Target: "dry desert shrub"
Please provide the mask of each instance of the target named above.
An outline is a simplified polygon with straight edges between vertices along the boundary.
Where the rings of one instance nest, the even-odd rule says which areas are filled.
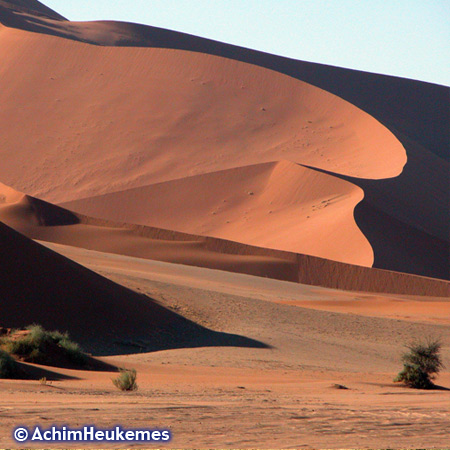
[[[119,389],[123,391],[135,391],[138,387],[136,383],[137,373],[135,369],[119,369],[120,373],[118,377],[112,380],[114,385]]]

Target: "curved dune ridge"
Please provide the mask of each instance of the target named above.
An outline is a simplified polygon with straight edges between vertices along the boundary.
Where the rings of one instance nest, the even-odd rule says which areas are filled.
[[[30,238],[104,252],[228,271],[318,286],[349,290],[447,297],[450,291],[450,282],[336,262],[312,256],[252,246],[217,238],[204,237],[157,228],[126,224],[96,219],[81,215],[26,195],[14,194],[10,188],[0,184],[0,199],[3,191],[9,192],[11,201],[4,200],[0,205],[0,220]],[[68,270],[67,277],[72,276]]]
[[[363,191],[356,186],[331,176],[285,161],[275,163],[267,163],[205,174],[75,201],[61,205],[73,211],[118,222],[128,222],[175,230],[191,234],[217,237],[246,243],[251,245],[313,255],[338,261],[370,267],[373,262],[372,248],[354,221],[353,208],[363,197]]]
[[[408,153],[408,165],[399,177],[370,185],[359,179],[352,180],[366,192],[360,209],[376,211],[377,220],[368,222],[361,214],[357,214],[357,223],[369,237],[375,253],[374,267],[397,270],[441,278],[450,278],[450,271],[448,267],[450,216],[449,164],[450,156],[450,110],[448,106],[450,91],[449,87],[407,79],[329,66],[286,58],[165,29],[129,23],[105,21],[83,23],[55,21],[30,15],[13,15],[8,20],[0,14],[0,21],[7,25],[41,33],[49,34],[99,45],[152,47],[187,50],[219,56],[253,64],[280,72],[331,92],[364,110],[389,128],[403,144]],[[390,230],[395,222],[397,231],[386,238],[384,230]],[[372,241],[379,234],[383,235],[381,240]],[[386,245],[393,250],[393,254],[386,249]]]
[[[285,159],[351,176],[378,179],[399,175],[406,161],[406,153],[392,133],[367,114],[335,96],[308,84],[269,70],[219,57],[183,51],[147,48],[106,48],[5,28],[0,34],[2,65],[0,80],[9,89],[0,91],[2,135],[0,180],[19,190],[56,203],[223,169]],[[27,133],[20,132],[24,123],[29,124]],[[23,72],[24,64],[34,69]]]
[[[156,260],[204,267],[298,282],[298,269],[293,256],[288,257],[282,252],[273,251],[237,245],[233,242],[221,241],[213,239],[209,241],[203,237],[153,228],[143,229],[137,226],[103,221],[80,215],[38,199],[19,193],[0,183],[0,221],[4,223],[30,238],[105,252]],[[1,193],[6,191],[10,193],[9,200],[3,200],[6,196]]]

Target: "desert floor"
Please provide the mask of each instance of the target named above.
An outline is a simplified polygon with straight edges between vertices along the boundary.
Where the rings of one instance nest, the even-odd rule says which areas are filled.
[[[404,344],[423,336],[440,337],[444,343],[443,356],[448,368],[450,363],[450,302],[443,298],[388,296],[338,291],[243,275],[89,251],[53,244],[46,245],[113,280],[150,296],[165,306],[215,331],[250,338],[261,343],[260,348],[233,346],[193,347],[139,354],[138,344],[127,354],[100,358],[121,367],[137,368],[139,390],[132,393],[121,393],[110,383],[115,373],[53,369],[66,378],[43,385],[36,381],[0,381],[0,442],[6,447],[18,447],[11,437],[12,428],[21,424],[50,426],[54,424],[111,426],[119,424],[129,428],[170,428],[174,438],[167,447],[182,448],[401,448],[449,447],[450,390],[412,390],[391,382],[401,367],[400,359]],[[450,374],[447,368],[435,382],[450,389]],[[335,384],[345,385],[348,389],[338,389]]]

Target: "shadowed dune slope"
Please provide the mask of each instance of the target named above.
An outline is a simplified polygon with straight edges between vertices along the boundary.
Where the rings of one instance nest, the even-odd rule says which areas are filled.
[[[328,175],[285,161],[275,163],[269,163],[226,170],[133,189],[67,203],[64,207],[90,216],[103,218],[118,222],[127,222],[180,231],[192,234],[223,238],[257,246],[313,255],[329,259],[370,267],[373,262],[373,253],[369,243],[357,227],[353,217],[353,208],[363,197],[363,192],[356,186]]]
[[[45,20],[51,19],[50,24],[54,22],[54,20],[66,20],[65,18],[53,10],[44,5],[40,2],[36,0],[0,0],[0,18],[4,20],[8,18],[12,19],[15,23],[19,25],[28,19],[26,18],[38,20],[38,19]]]
[[[130,352],[127,342],[139,342],[142,347],[151,350],[201,345],[209,339],[209,345],[227,345],[262,346],[263,344],[243,338],[209,331],[160,306],[150,298],[138,294],[112,282],[62,256],[26,238],[0,222],[0,257],[1,327],[20,327],[34,323],[42,324],[47,329],[67,330],[73,338],[82,344],[86,350],[101,354]]]
[[[7,198],[0,207],[0,219],[31,238],[105,252],[163,261],[203,267],[303,283],[313,285],[347,290],[435,296],[448,296],[450,284],[445,281],[336,262],[312,256],[252,246],[217,238],[197,236],[159,228],[116,223],[80,215],[31,197],[22,195],[0,185],[0,192],[7,192],[2,196]]]

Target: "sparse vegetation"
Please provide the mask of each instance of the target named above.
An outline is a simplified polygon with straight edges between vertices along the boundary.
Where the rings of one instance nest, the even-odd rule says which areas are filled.
[[[18,374],[18,367],[16,361],[6,352],[0,349],[0,378],[15,378]]]
[[[119,369],[120,373],[118,377],[112,380],[114,385],[119,389],[123,391],[135,391],[138,387],[136,383],[137,373],[135,369]]]
[[[58,331],[46,331],[39,325],[31,325],[24,331],[16,331],[6,336],[2,337],[0,344],[5,351],[27,362],[42,364],[52,364],[55,359],[65,359],[69,362],[79,365],[84,365],[87,361],[87,356],[81,349],[77,343],[71,341],[67,333],[62,334]]]
[[[415,342],[406,347],[410,350],[401,357],[404,364],[403,370],[397,376],[394,380],[396,382],[402,382],[410,387],[420,389],[430,389],[435,386],[432,380],[436,377],[440,370],[444,367],[440,353],[442,345],[440,341],[436,340],[429,340],[426,342]]]

